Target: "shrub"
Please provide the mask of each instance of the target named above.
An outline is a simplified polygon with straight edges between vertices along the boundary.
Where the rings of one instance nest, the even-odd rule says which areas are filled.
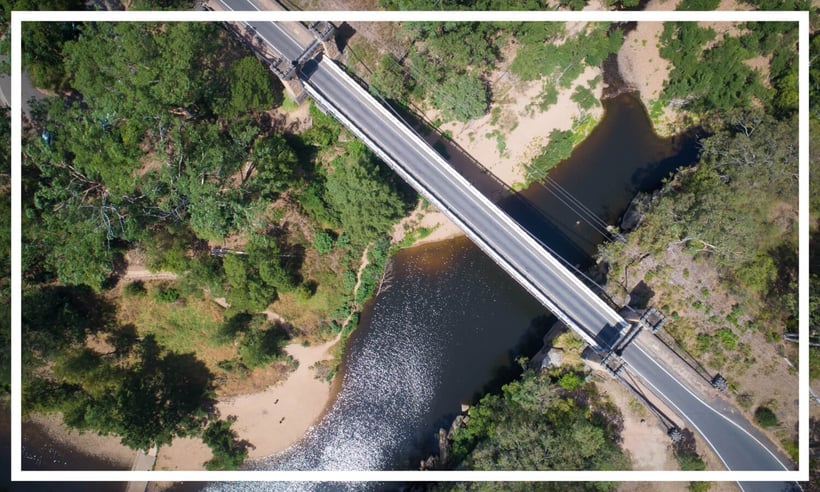
[[[347,292],[352,292],[355,287],[357,280],[356,273],[350,270],[344,272],[342,280],[343,289]]]
[[[238,468],[248,455],[246,447],[238,442],[236,433],[230,428],[237,418],[233,416],[229,416],[226,420],[218,420],[210,423],[207,428],[203,431],[202,438],[203,442],[210,447],[214,457],[204,464],[207,470],[233,470]]]
[[[718,330],[715,335],[718,340],[719,340],[725,349],[729,350],[733,350],[737,347],[738,337],[730,328],[725,327]]]
[[[179,299],[180,295],[179,291],[172,287],[161,287],[155,292],[154,297],[157,301],[169,303],[174,302]]]
[[[250,329],[242,338],[238,349],[238,353],[242,362],[248,369],[252,369],[272,363],[282,355],[282,350],[287,340],[287,334],[282,330],[272,327],[265,329]]]
[[[334,243],[333,239],[326,231],[321,231],[314,236],[313,245],[317,252],[323,255],[327,254],[332,250]]]
[[[563,375],[558,381],[558,385],[565,390],[572,391],[578,388],[584,382],[576,373],[570,372]]]
[[[311,298],[315,294],[317,286],[316,281],[309,280],[299,285],[296,289],[295,293],[298,299],[305,301]]]
[[[135,281],[129,283],[124,286],[123,293],[127,296],[144,296],[148,293],[142,281]]]
[[[767,428],[773,427],[779,425],[779,422],[774,412],[769,408],[765,406],[761,406],[756,409],[755,414],[755,419],[762,427]]]
[[[448,78],[441,84],[436,85],[431,94],[431,99],[434,106],[442,111],[446,118],[465,122],[482,116],[487,112],[489,104],[488,92],[485,83],[477,76],[469,74],[458,74]]]

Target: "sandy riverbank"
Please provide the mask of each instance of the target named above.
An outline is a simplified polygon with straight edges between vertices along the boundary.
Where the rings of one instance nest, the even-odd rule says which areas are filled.
[[[130,469],[136,454],[133,450],[121,444],[118,436],[101,436],[93,432],[80,432],[65,425],[62,421],[62,415],[58,414],[45,415],[39,414],[32,414],[28,416],[27,421],[33,423],[42,428],[55,443],[71,447],[84,454],[102,458],[112,463],[113,468],[125,470]]]
[[[224,398],[218,401],[217,408],[222,416],[235,415],[237,419],[233,426],[240,439],[249,442],[249,458],[257,458],[272,455],[287,448],[299,440],[321,415],[331,398],[331,384],[315,379],[311,366],[318,361],[330,358],[335,340],[321,345],[306,347],[296,343],[288,346],[284,349],[299,362],[299,367],[281,384],[270,387],[261,392]],[[74,448],[81,452],[107,459],[123,470],[130,469],[136,455],[135,451],[121,444],[117,436],[100,436],[92,432],[81,433],[64,425],[60,415],[45,415],[33,414],[28,419],[42,427],[54,441]],[[154,470],[204,470],[203,464],[212,457],[210,450],[199,438],[178,438],[169,446],[160,447]],[[170,484],[158,483],[151,486],[158,491]]]
[[[293,343],[285,348],[286,352],[299,362],[299,366],[285,381],[260,392],[224,398],[217,403],[217,408],[223,417],[230,415],[237,417],[233,427],[240,439],[249,442],[249,458],[256,458],[268,456],[286,449],[299,440],[321,415],[331,398],[331,384],[314,378],[315,371],[310,367],[318,361],[332,358],[331,351],[337,340],[320,345],[308,347]],[[160,448],[155,470],[203,470],[202,463],[210,458],[210,451],[199,439],[177,439],[172,446]]]

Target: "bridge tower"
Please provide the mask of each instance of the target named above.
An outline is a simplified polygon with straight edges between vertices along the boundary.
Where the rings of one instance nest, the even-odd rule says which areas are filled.
[[[334,60],[338,60],[341,54],[335,39],[335,28],[330,22],[322,21],[314,21],[309,24],[308,28],[313,35],[319,40],[322,45],[325,55]]]

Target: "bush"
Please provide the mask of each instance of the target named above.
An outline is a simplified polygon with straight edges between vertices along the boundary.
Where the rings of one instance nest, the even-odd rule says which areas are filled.
[[[715,10],[718,6],[721,0],[683,0],[679,5],[676,10],[683,11],[704,11]]]
[[[206,470],[236,470],[248,456],[247,450],[244,446],[237,442],[237,437],[231,426],[236,418],[230,415],[227,420],[218,420],[210,423],[203,433],[202,438],[203,442],[210,447],[213,455],[212,459],[205,463]]]
[[[432,102],[435,107],[441,110],[443,115],[448,118],[464,122],[483,116],[488,110],[489,103],[487,89],[483,81],[476,76],[468,74],[461,74],[450,77],[435,87],[432,94]]]
[[[332,250],[334,243],[333,239],[326,231],[321,231],[314,236],[313,245],[317,252],[322,255],[326,255]]]
[[[565,390],[572,391],[576,389],[582,385],[583,381],[578,375],[572,372],[570,372],[563,375],[558,381],[558,385]]]
[[[355,287],[357,280],[356,272],[350,270],[346,270],[343,275],[342,282],[343,289],[347,292],[352,292]]]
[[[135,281],[129,283],[124,286],[123,293],[127,296],[144,296],[148,293],[142,281]]]
[[[282,350],[288,338],[286,333],[282,330],[274,327],[270,327],[266,329],[250,329],[241,339],[238,351],[241,360],[248,369],[252,369],[272,363],[282,355]]]
[[[166,287],[161,287],[157,289],[154,295],[155,300],[168,303],[174,302],[178,300],[180,296],[180,294],[178,290],[172,287],[164,288]]]
[[[305,301],[311,298],[315,294],[317,286],[316,281],[309,280],[299,285],[296,289],[295,293],[298,299]]]
[[[767,428],[773,427],[779,425],[779,422],[774,412],[769,408],[765,406],[761,406],[756,409],[755,414],[755,419],[762,427]]]
[[[718,330],[715,335],[717,339],[719,339],[724,348],[728,350],[734,350],[737,346],[738,340],[738,336],[729,328],[724,327]]]

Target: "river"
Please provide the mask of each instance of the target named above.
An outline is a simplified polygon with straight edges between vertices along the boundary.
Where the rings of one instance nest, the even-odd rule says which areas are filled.
[[[390,287],[365,308],[360,326],[351,339],[343,367],[343,378],[338,397],[322,421],[298,444],[284,454],[255,464],[260,469],[344,470],[417,469],[421,458],[436,450],[436,432],[458,413],[462,403],[471,403],[489,385],[495,388],[517,375],[515,359],[518,355],[532,356],[538,349],[540,339],[553,322],[546,311],[466,238],[404,250],[393,258]],[[605,222],[615,224],[636,192],[657,188],[663,178],[678,167],[693,163],[697,153],[693,136],[662,140],[654,134],[643,106],[633,94],[623,94],[605,102],[606,112],[600,124],[569,158],[551,173],[552,180]],[[603,234],[566,206],[567,196],[556,197],[556,186],[536,183],[522,193],[529,203],[509,199],[501,205],[572,265],[588,266]],[[544,213],[534,215],[533,207]]]
[[[532,356],[553,320],[548,312],[467,239],[462,238],[400,251],[392,260],[391,282],[364,310],[359,329],[351,336],[342,369],[342,382],[336,399],[324,417],[303,440],[282,455],[255,463],[254,467],[264,469],[342,470],[417,469],[420,460],[436,450],[438,428],[448,425],[463,403],[472,403],[484,390],[496,388],[518,375],[517,356]],[[655,136],[642,103],[632,94],[623,94],[605,101],[605,116],[589,137],[576,148],[571,157],[551,172],[552,184],[535,183],[521,194],[526,200],[508,199],[501,205],[535,235],[574,266],[587,267],[605,234],[566,205],[570,200],[558,190],[565,190],[591,213],[614,226],[636,192],[656,189],[663,178],[680,166],[692,164],[697,155],[693,136],[664,139]],[[254,484],[213,484],[213,489],[246,490]],[[267,490],[271,485],[259,485],[259,490]],[[317,488],[337,489],[337,485]]]

